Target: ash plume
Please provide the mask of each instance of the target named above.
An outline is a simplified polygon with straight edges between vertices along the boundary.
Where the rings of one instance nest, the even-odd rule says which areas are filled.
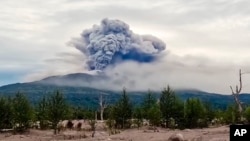
[[[122,62],[127,61],[133,61],[141,63],[150,63],[157,60],[161,51],[165,50],[166,46],[164,42],[157,38],[153,36],[149,35],[139,35],[134,33],[129,29],[129,25],[119,20],[103,19],[100,25],[95,25],[90,29],[85,30],[82,32],[81,37],[71,42],[73,46],[82,52],[87,58],[87,66],[89,70],[103,70],[109,66],[115,65]]]

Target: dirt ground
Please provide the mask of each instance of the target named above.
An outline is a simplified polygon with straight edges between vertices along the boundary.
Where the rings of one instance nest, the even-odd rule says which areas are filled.
[[[158,128],[159,132],[155,132],[147,127],[143,127],[140,129],[130,129],[122,131],[121,130],[119,134],[109,135],[109,132],[104,130],[97,130],[94,137],[91,136],[93,132],[89,131],[82,131],[66,130],[57,135],[53,135],[53,130],[48,130],[44,131],[32,129],[27,133],[20,135],[14,135],[10,133],[0,133],[0,141],[167,141],[169,137],[173,134],[179,133],[183,135],[186,141],[229,141],[229,126],[222,126],[220,127],[213,127],[201,129],[193,129],[177,130],[173,130]]]

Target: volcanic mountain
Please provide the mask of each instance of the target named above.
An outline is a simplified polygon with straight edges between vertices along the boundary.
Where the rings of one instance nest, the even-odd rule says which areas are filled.
[[[83,73],[75,73],[71,74],[56,76],[51,76],[37,81],[26,83],[18,83],[6,85],[0,87],[0,96],[11,96],[15,95],[18,91],[23,93],[35,104],[41,97],[45,95],[53,92],[56,90],[62,91],[66,98],[69,102],[75,105],[90,105],[95,107],[98,106],[98,98],[101,93],[106,95],[109,99],[110,103],[112,103],[119,99],[122,87],[120,91],[98,89],[97,86],[92,86],[97,82],[101,81],[105,82],[110,80],[109,77],[101,73],[95,75]],[[234,103],[232,95],[225,95],[214,93],[210,93],[202,91],[190,89],[184,89],[182,90],[175,90],[176,94],[183,100],[194,97],[199,98],[206,102],[212,103],[215,107],[226,108],[227,104],[232,104]],[[147,90],[143,91],[129,91],[128,93],[133,103],[139,104],[142,101],[144,96],[147,92]],[[245,104],[249,104],[250,98],[250,94],[241,94],[240,97]],[[158,99],[160,96],[160,91],[154,93]]]

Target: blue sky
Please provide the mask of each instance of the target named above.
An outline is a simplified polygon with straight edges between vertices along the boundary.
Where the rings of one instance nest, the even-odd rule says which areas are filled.
[[[113,72],[118,71],[122,73],[129,73],[135,76],[133,81],[138,82],[137,88],[147,88],[153,84],[158,88],[168,84],[178,88],[196,88],[212,92],[230,93],[229,85],[235,85],[237,82],[237,72],[239,68],[246,72],[250,71],[249,61],[250,59],[250,8],[249,10],[250,1],[244,0],[233,0],[229,1],[225,0],[192,0],[188,1],[184,0],[167,0],[163,1],[157,0],[138,0],[114,1],[108,0],[104,1],[96,0],[52,0],[48,1],[30,0],[9,0],[0,2],[0,85],[18,82],[26,82],[40,79],[46,76],[79,72],[86,72],[84,66],[86,59],[78,50],[68,44],[71,39],[79,37],[82,31],[91,27],[95,24],[99,24],[102,18],[119,19],[130,25],[130,29],[135,33],[140,34],[151,34],[163,40],[167,45],[164,58],[158,63],[151,65],[145,65],[141,66],[143,70],[125,70],[130,66],[137,67],[141,64],[130,63],[122,64],[109,71]],[[250,92],[250,75],[244,75],[244,86],[243,91]],[[146,75],[148,76],[143,83],[139,83],[140,81]]]
[[[16,72],[12,71],[9,72],[5,71],[1,72],[0,70],[1,78],[3,81],[0,82],[0,85],[9,84],[15,82],[17,82],[17,80],[20,80],[23,74],[24,75],[27,73],[23,72],[19,72],[21,71]]]

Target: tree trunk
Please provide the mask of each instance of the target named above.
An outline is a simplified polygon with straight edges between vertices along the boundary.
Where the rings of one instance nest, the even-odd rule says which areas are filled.
[[[103,120],[103,116],[104,108],[101,108],[100,112],[100,116],[102,122]]]
[[[95,121],[97,121],[97,111],[95,111]]]
[[[240,92],[241,94],[242,86],[242,75],[243,73],[241,72],[241,68],[239,71],[239,85],[236,85],[236,87],[235,92],[232,87],[231,85],[230,88],[232,92],[232,94],[234,98],[235,102],[237,105],[240,118],[240,122],[244,121],[243,120],[243,113],[242,113],[243,111],[242,104],[239,98]]]
[[[103,120],[103,115],[104,111],[107,106],[105,101],[103,100],[103,96],[101,93],[99,99],[100,113],[100,118],[102,122]]]

